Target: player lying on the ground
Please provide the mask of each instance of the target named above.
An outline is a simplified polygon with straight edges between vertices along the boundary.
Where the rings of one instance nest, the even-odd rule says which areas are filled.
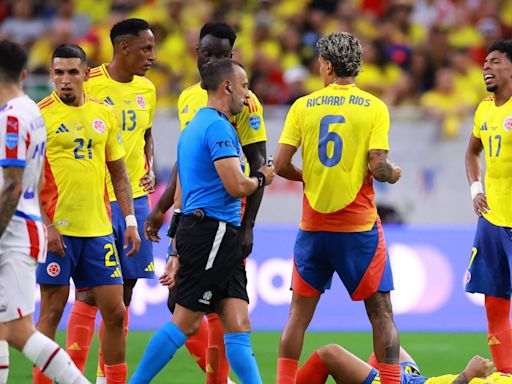
[[[372,352],[368,364],[347,350],[336,344],[330,344],[320,348],[313,353],[299,370],[297,375],[296,384],[325,384],[330,374],[337,383],[350,384],[376,384],[380,383],[379,371],[373,367],[377,362]],[[475,355],[468,363],[465,369],[459,374],[449,374],[428,378],[422,375],[413,358],[401,347],[399,360],[402,372],[401,384],[468,384],[512,384],[512,375],[494,371],[493,363],[489,360]]]

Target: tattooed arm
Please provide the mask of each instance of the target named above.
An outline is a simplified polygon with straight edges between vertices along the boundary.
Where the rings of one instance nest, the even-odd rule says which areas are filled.
[[[0,211],[0,237],[2,236],[16,210],[22,191],[22,186],[24,167],[15,167],[9,166],[3,168],[3,186],[0,192],[0,207],[3,207]]]
[[[483,378],[489,376],[493,372],[494,368],[493,363],[489,359],[483,358],[479,356],[474,356],[468,363],[466,367],[463,372],[459,374],[452,384],[466,384],[470,382],[474,378],[478,377]]]
[[[385,150],[370,150],[368,154],[368,166],[370,171],[375,179],[381,182],[387,182],[393,184],[397,182],[401,176],[401,170],[396,164],[389,162],[387,156],[388,152]]]

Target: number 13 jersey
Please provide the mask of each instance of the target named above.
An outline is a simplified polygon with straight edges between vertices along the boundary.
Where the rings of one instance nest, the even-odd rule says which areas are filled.
[[[358,232],[371,230],[377,218],[374,200],[373,180],[368,170],[368,151],[374,149],[389,150],[388,137],[390,121],[387,107],[381,100],[353,85],[331,85],[298,99],[292,106],[288,114],[279,143],[293,146],[297,148],[302,147],[302,174],[304,185],[303,212],[300,228],[307,231]]]

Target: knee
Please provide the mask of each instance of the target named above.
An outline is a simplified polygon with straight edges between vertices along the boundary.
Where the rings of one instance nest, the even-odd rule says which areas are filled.
[[[91,306],[96,306],[96,302],[93,295],[91,290],[87,290],[81,291],[76,290],[75,295],[76,293],[76,297],[75,299]]]
[[[105,312],[107,313],[102,313],[102,316],[105,326],[109,328],[119,328],[124,329],[125,313],[125,308],[122,304],[116,307]]]
[[[188,338],[192,336],[197,333],[200,327],[202,319],[201,318],[197,321],[195,321],[185,324],[181,323],[176,325],[180,328],[180,329],[187,337]]]
[[[344,355],[346,354],[346,350],[340,346],[336,344],[329,344],[318,349],[317,352],[323,362],[327,364],[329,362],[343,359]]]
[[[227,321],[223,321],[223,322],[225,333],[239,333],[250,332],[251,330],[251,322],[248,316],[247,317],[243,317],[231,319],[227,319]]]

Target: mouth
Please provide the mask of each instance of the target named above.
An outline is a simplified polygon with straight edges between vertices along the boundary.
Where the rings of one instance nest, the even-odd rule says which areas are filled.
[[[147,64],[143,64],[145,65],[143,66],[146,71],[150,69],[152,65],[151,63],[145,63]]]
[[[486,84],[490,83],[495,77],[494,75],[490,74],[485,74],[484,76],[484,80]]]

